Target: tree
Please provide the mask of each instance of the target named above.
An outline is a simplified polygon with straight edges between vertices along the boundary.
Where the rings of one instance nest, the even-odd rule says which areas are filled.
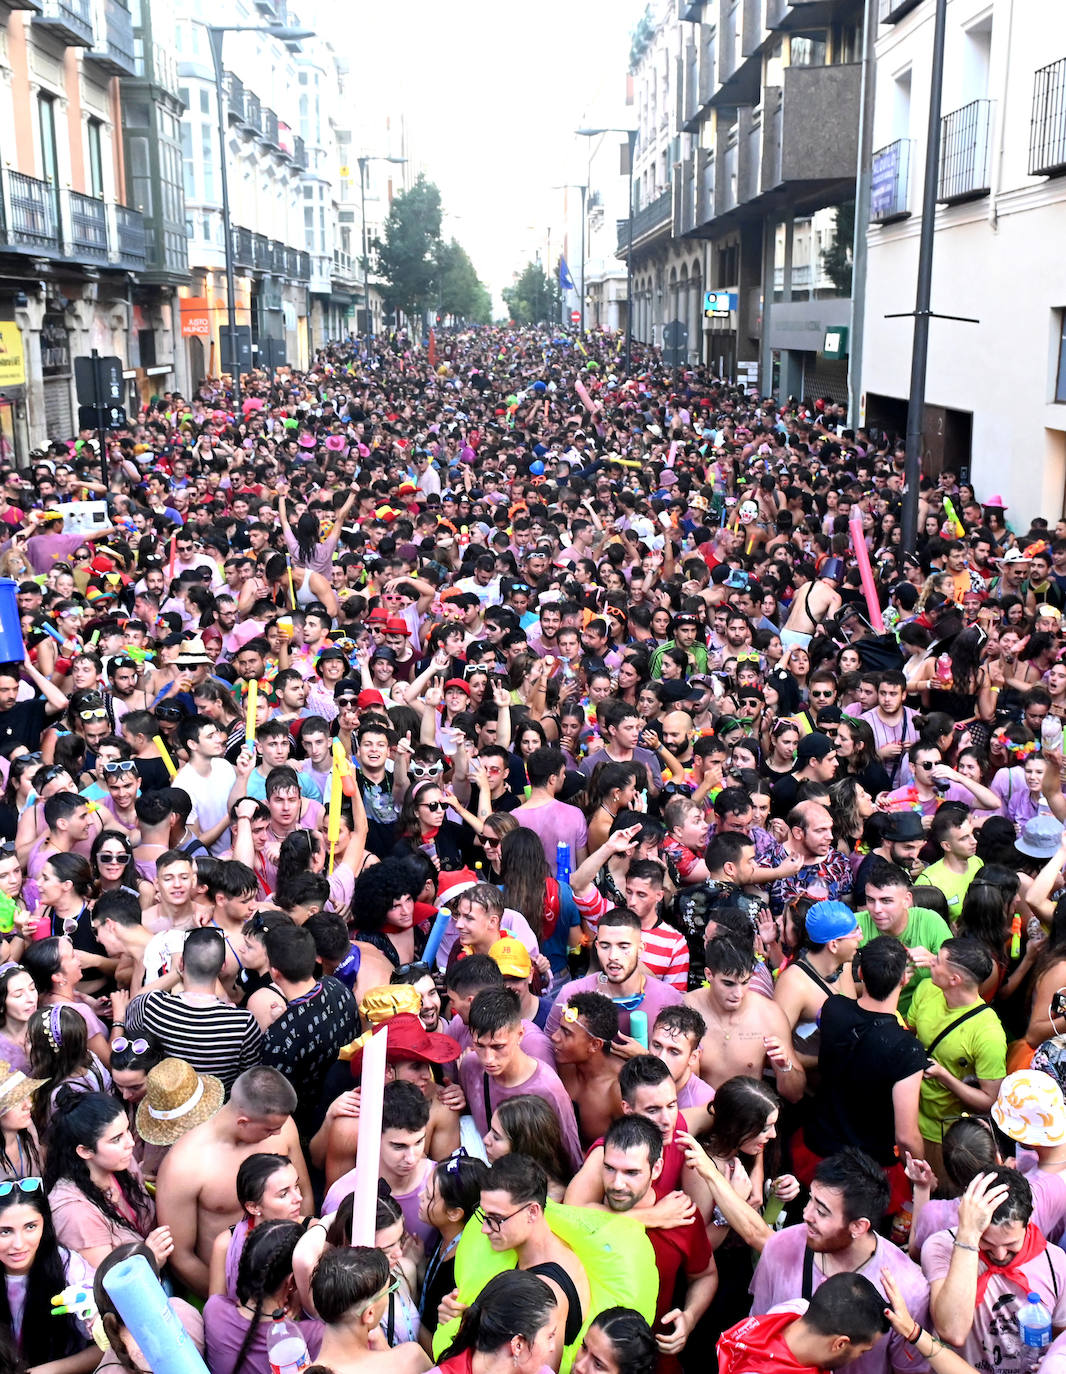
[[[519,326],[546,322],[557,323],[559,318],[559,293],[557,283],[548,277],[537,262],[528,262],[513,286],[503,290],[502,295],[510,316]]]
[[[656,32],[656,25],[651,10],[650,4],[648,4],[630,35],[631,43],[629,62],[629,73],[634,73],[639,65],[641,60],[652,43]]]
[[[852,289],[852,277],[853,269],[852,258],[855,217],[855,201],[849,201],[836,206],[834,214],[834,234],[829,247],[822,252],[822,266],[841,296],[850,296]]]
[[[401,309],[412,319],[420,318],[434,302],[441,229],[441,197],[437,187],[420,174],[410,190],[396,194],[384,227],[384,237],[374,242],[381,274],[387,283],[387,297],[390,305]]]
[[[490,294],[478,277],[470,257],[454,238],[449,241],[439,243],[437,253],[438,293],[438,312],[470,323],[485,324],[491,323],[492,311]]]

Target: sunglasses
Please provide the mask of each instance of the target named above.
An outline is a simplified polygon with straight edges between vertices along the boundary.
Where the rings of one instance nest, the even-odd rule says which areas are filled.
[[[176,723],[182,720],[184,713],[180,707],[174,706],[161,705],[156,707],[154,713],[159,720],[165,722]]]
[[[28,1194],[43,1189],[43,1180],[39,1177],[26,1177],[18,1180],[3,1181],[0,1185],[0,1197],[7,1197],[16,1187],[20,1192]]]
[[[130,856],[124,849],[120,851],[100,851],[97,855],[98,862],[105,863],[120,863],[125,864],[128,860]]]
[[[128,1051],[138,1055],[148,1052],[150,1048],[149,1042],[142,1038],[130,1040],[124,1037],[120,1037],[111,1043],[112,1054],[121,1053]]]
[[[427,963],[423,961],[415,961],[402,964],[393,970],[392,976],[393,980],[400,976],[405,977],[413,974],[418,978],[432,975],[432,971]]]
[[[511,1213],[503,1216],[486,1212],[480,1207],[476,1208],[473,1214],[476,1219],[487,1227],[492,1234],[499,1234],[505,1224],[526,1209],[525,1205]]]
[[[441,761],[430,764],[412,762],[410,766],[410,774],[417,779],[422,779],[442,776],[445,767]]]
[[[136,772],[136,764],[131,760],[117,760],[119,761],[109,762],[104,764],[103,768],[104,774],[110,776],[118,774]]]
[[[442,801],[421,802],[419,805],[427,809],[443,811],[446,809],[446,804]]]
[[[105,708],[102,707],[98,708],[88,708],[79,710],[77,714],[82,721],[88,721],[96,719],[107,719],[107,713]]]

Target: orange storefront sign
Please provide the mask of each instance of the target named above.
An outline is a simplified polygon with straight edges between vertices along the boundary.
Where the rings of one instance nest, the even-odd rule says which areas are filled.
[[[180,299],[181,331],[183,336],[209,337],[211,330],[208,302],[206,297],[189,297]]]

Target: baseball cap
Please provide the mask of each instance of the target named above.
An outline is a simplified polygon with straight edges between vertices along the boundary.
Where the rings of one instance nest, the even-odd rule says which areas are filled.
[[[819,732],[814,732],[805,736],[801,739],[797,748],[797,762],[800,763],[814,759],[822,760],[835,749],[835,744],[828,736]]]
[[[512,936],[503,936],[490,947],[489,956],[496,963],[504,977],[529,979],[532,974],[532,962],[529,954],[522,942]]]
[[[359,709],[364,709],[375,706],[383,708],[385,704],[383,695],[379,691],[372,689],[365,689],[360,691],[356,699],[356,704]]]

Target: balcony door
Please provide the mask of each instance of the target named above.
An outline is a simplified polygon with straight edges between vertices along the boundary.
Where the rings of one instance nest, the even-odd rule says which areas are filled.
[[[43,180],[47,183],[51,218],[50,231],[59,236],[61,227],[59,194],[58,153],[57,149],[55,99],[50,95],[41,92],[38,97],[41,156]]]

